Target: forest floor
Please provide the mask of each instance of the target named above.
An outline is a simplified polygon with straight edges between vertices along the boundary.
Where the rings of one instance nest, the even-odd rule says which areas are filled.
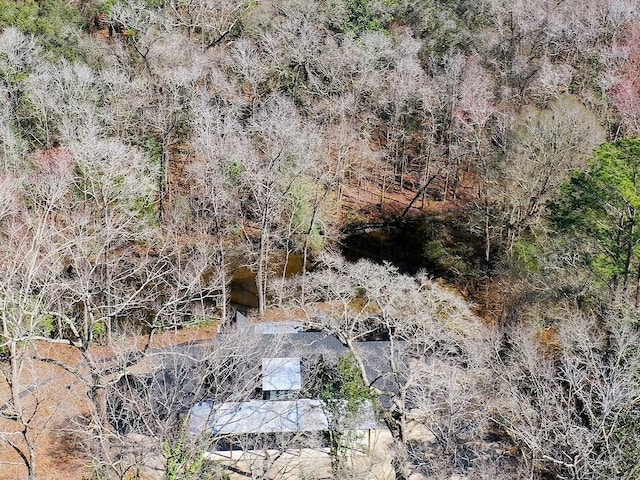
[[[472,192],[479,187],[472,175],[462,178],[455,197],[449,196],[445,199],[437,199],[427,194],[416,198],[417,191],[410,181],[406,183],[407,187],[402,189],[395,184],[386,189],[383,194],[381,185],[373,183],[365,183],[361,185],[348,185],[343,188],[341,198],[342,212],[349,212],[340,219],[343,226],[354,225],[389,225],[399,220],[403,214],[405,220],[435,216],[442,214],[454,214],[462,212],[470,207],[473,196]],[[488,275],[479,275],[471,279],[460,279],[454,282],[449,282],[447,286],[455,290],[471,303],[476,314],[485,320],[487,324],[498,324],[502,315],[504,299],[502,293],[504,289],[495,278]],[[434,184],[434,188],[441,191],[445,186]],[[404,212],[411,203],[411,208]]]
[[[408,205],[413,204],[404,216],[408,219],[431,214],[451,212],[462,209],[467,204],[466,191],[473,188],[472,184],[459,188],[462,193],[453,198],[442,200],[437,200],[426,194],[415,199],[418,190],[411,188],[401,188],[395,184],[383,190],[381,185],[373,183],[364,183],[360,185],[347,185],[343,187],[341,194],[341,212],[348,212],[348,217],[341,218],[341,223],[348,223],[352,221],[370,224],[383,223],[399,219],[406,209]]]
[[[81,380],[88,375],[88,370],[80,353],[77,348],[61,344],[38,342],[31,353],[33,358],[25,358],[21,372],[22,392],[21,398],[27,411],[37,410],[30,422],[29,433],[36,446],[37,478],[51,480],[82,480],[91,478],[90,469],[91,459],[84,454],[79,438],[86,433],[86,417],[89,411],[89,401],[87,384]],[[150,348],[160,348],[211,339],[217,334],[217,325],[206,325],[198,328],[189,328],[161,333],[153,336]],[[116,340],[117,348],[96,345],[91,348],[91,355],[96,359],[106,361],[125,351],[144,348],[149,337],[144,336],[130,336]],[[15,451],[5,444],[0,451],[0,480],[18,480],[26,478],[26,471],[23,463]],[[2,419],[0,423],[0,435],[8,437],[24,448],[19,434],[11,433],[20,429],[16,422]],[[7,409],[10,393],[3,382],[4,389],[0,389],[0,405]],[[64,364],[68,370],[59,367]]]

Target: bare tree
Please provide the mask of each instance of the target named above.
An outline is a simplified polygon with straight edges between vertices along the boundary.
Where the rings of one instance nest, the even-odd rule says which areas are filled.
[[[425,423],[435,434],[444,452],[453,457],[452,464],[459,468],[464,462],[459,452],[478,438],[476,432],[464,435],[451,427],[451,417],[441,415],[431,402],[438,391],[445,398],[454,398],[454,391],[469,379],[463,368],[472,364],[482,372],[490,352],[479,338],[486,332],[461,299],[451,292],[441,289],[425,277],[413,278],[401,275],[390,265],[375,265],[366,261],[350,264],[339,258],[325,257],[325,267],[292,281],[292,299],[295,304],[301,283],[306,283],[305,304],[300,306],[305,311],[310,325],[336,335],[353,355],[365,385],[381,396],[381,414],[394,439],[392,464],[397,478],[408,478],[413,470],[411,458],[429,446],[427,439],[418,440],[419,445],[412,444],[409,433],[411,421],[417,419]],[[479,393],[475,399],[465,398],[462,402],[468,402],[460,414],[459,431],[471,422],[481,431],[482,420],[473,420],[474,411],[483,396]],[[373,360],[362,341],[372,338],[385,339],[376,355],[376,361],[384,365],[376,378],[368,365]],[[435,391],[425,385],[434,385],[438,370],[446,368],[458,374],[460,379]]]
[[[48,224],[55,204],[61,196],[53,195],[47,199],[47,208],[32,214],[27,213],[24,202],[17,190],[7,191],[5,186],[4,201],[9,202],[4,217],[0,222],[0,274],[3,278],[0,282],[0,348],[5,358],[2,363],[0,380],[4,403],[0,409],[0,417],[2,424],[1,442],[6,443],[18,456],[26,471],[26,478],[35,479],[38,473],[37,443],[42,431],[43,419],[41,405],[43,398],[38,389],[42,381],[34,364],[31,360],[34,340],[48,337],[55,327],[55,319],[51,302],[53,292],[48,289],[54,283],[61,264],[59,250],[52,248],[52,230]]]
[[[205,48],[211,48],[218,45],[229,36],[238,30],[247,14],[255,5],[252,1],[225,1],[221,2],[185,0],[172,0],[167,4],[167,9],[175,17],[174,21],[177,27],[186,28],[190,37],[198,37]]]
[[[604,325],[599,325],[595,318],[574,312],[559,326],[537,331],[520,326],[509,335],[513,346],[511,353],[504,362],[496,364],[501,385],[501,403],[493,420],[509,435],[520,450],[524,461],[534,479],[547,474],[560,478],[580,479],[601,478],[626,478],[638,469],[637,460],[626,456],[628,445],[624,442],[625,435],[634,434],[628,430],[628,417],[634,413],[638,400],[638,392],[634,382],[639,367],[636,356],[631,353],[637,341],[637,334],[630,322],[629,312],[622,306],[622,311],[612,312],[603,320]]]
[[[193,145],[197,158],[190,167],[189,175],[193,182],[192,196],[195,224],[201,223],[205,235],[211,235],[217,250],[214,263],[219,274],[222,298],[221,303],[221,317],[225,322],[228,317],[227,307],[229,299],[227,287],[228,254],[230,239],[239,237],[238,229],[233,225],[241,217],[239,184],[242,167],[237,158],[246,155],[253,155],[248,140],[243,139],[242,131],[238,123],[225,117],[220,107],[205,97],[200,102],[196,108],[197,114],[194,129]]]
[[[124,478],[129,471],[156,469],[164,471],[168,478],[177,479],[197,478],[217,468],[214,463],[205,462],[207,451],[216,449],[218,444],[225,444],[229,435],[207,430],[207,426],[190,432],[189,412],[199,402],[209,403],[240,402],[255,398],[261,375],[261,358],[278,355],[278,342],[263,342],[250,331],[240,330],[218,335],[211,345],[180,345],[164,349],[148,350],[133,363],[118,369],[117,357],[106,376],[107,402],[107,416],[103,419],[94,419],[95,436],[85,438],[85,444],[93,454],[98,468],[107,473]],[[256,439],[247,440],[246,448],[263,448]]]
[[[610,77],[603,79],[602,86],[617,110],[622,129],[622,133],[629,136],[636,135],[640,132],[640,126],[638,98],[638,91],[640,87],[638,80],[639,53],[637,46],[637,39],[640,34],[637,21],[632,23],[623,31],[621,36],[611,45],[611,49],[606,58],[614,67],[610,73]]]
[[[246,159],[242,166],[241,180],[250,195],[247,199],[246,207],[251,219],[256,222],[259,236],[256,249],[256,282],[258,294],[260,314],[264,314],[266,306],[266,293],[269,274],[269,261],[274,235],[273,229],[281,219],[287,199],[292,198],[295,186],[303,177],[308,168],[316,161],[315,152],[317,137],[308,125],[303,123],[291,102],[281,97],[273,97],[251,119],[246,131],[252,137],[255,157]]]
[[[154,168],[140,152],[112,139],[89,137],[71,146],[71,154],[76,166],[73,181],[81,196],[80,202],[67,205],[66,226],[60,230],[61,240],[69,259],[69,280],[66,285],[70,294],[71,305],[82,306],[81,338],[86,345],[90,344],[96,328],[102,329],[108,338],[111,333],[113,320],[124,311],[124,306],[134,299],[130,296],[141,295],[142,289],[134,290],[125,298],[111,294],[111,290],[124,272],[132,273],[116,268],[123,259],[119,254],[119,250],[128,243],[150,235],[149,216],[153,211],[151,206],[155,192],[153,181]]]
[[[507,251],[510,253],[515,241],[528,229],[538,229],[545,212],[545,205],[574,169],[584,165],[592,150],[604,140],[604,132],[597,119],[592,115],[574,97],[564,96],[552,102],[547,110],[528,109],[524,111],[520,120],[513,125],[507,142],[505,161],[501,169],[503,173],[502,181],[495,183],[489,193],[494,198],[499,208],[497,219],[507,241]],[[495,179],[496,174],[490,173],[491,177]]]

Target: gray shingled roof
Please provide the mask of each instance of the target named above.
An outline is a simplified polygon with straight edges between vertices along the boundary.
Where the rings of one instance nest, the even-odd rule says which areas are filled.
[[[254,331],[259,334],[291,334],[300,333],[304,331],[304,327],[301,323],[297,322],[261,322],[254,324]]]

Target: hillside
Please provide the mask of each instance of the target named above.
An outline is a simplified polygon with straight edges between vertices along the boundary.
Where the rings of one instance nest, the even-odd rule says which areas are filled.
[[[61,478],[73,469],[77,478],[139,478],[149,473],[150,457],[168,479],[245,477],[278,478],[267,464],[247,471],[202,460],[208,447],[240,438],[191,439],[184,430],[191,404],[213,398],[227,403],[256,400],[254,361],[265,345],[240,336],[229,344],[217,339],[207,354],[171,350],[227,328],[237,310],[256,320],[295,320],[332,337],[350,353],[340,360],[304,359],[308,400],[374,401],[379,424],[388,434],[389,477],[402,478],[640,479],[639,331],[640,277],[640,12],[635,0],[512,2],[505,0],[205,0],[0,0],[0,297],[1,339],[0,478]],[[315,440],[328,449],[332,478],[367,478],[344,455],[349,435],[338,428]],[[384,342],[382,388],[368,375],[362,342]],[[300,439],[277,435],[264,442],[283,455]],[[74,433],[56,441],[52,435],[70,424]],[[179,336],[162,349],[153,337]],[[173,388],[178,377],[191,387]]]

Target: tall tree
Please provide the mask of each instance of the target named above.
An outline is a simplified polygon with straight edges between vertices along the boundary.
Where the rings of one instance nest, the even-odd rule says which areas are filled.
[[[604,132],[597,118],[592,114],[573,96],[565,95],[551,102],[548,109],[525,108],[508,131],[504,148],[505,154],[502,162],[494,162],[493,171],[489,173],[491,180],[489,194],[493,196],[497,207],[493,212],[495,227],[506,241],[509,256],[515,243],[523,234],[540,229],[547,203],[556,195],[561,184],[567,181],[574,169],[584,167],[593,150],[604,140]]]
[[[563,478],[575,480],[602,478],[630,479],[637,478],[640,467],[637,456],[637,441],[640,428],[638,376],[640,369],[640,358],[637,354],[638,332],[633,323],[637,321],[637,313],[625,306],[611,305],[611,311],[601,318],[565,310],[561,325],[541,330],[522,324],[507,333],[511,348],[502,355],[497,356],[493,366],[499,385],[493,420],[512,439],[529,471],[528,478]]]
[[[461,298],[422,276],[414,278],[399,274],[398,270],[389,264],[377,265],[364,260],[351,264],[339,257],[325,255],[319,263],[325,266],[291,281],[290,300],[305,312],[310,326],[335,335],[351,352],[365,386],[383,398],[380,404],[381,414],[393,438],[392,462],[397,480],[407,479],[426,462],[431,442],[427,438],[411,439],[410,432],[412,421],[418,418],[435,434],[451,468],[458,468],[478,451],[471,445],[476,431],[482,427],[482,415],[478,415],[479,397],[466,397],[450,404],[441,411],[435,411],[457,391],[463,390],[462,383],[469,382],[479,386],[489,379],[482,376],[487,358],[487,345],[483,339],[489,334]],[[372,352],[361,346],[360,342],[373,337],[389,339],[376,345],[374,364],[383,365],[381,372],[374,372],[369,368]],[[437,377],[445,370],[453,381],[447,384]],[[468,373],[461,367],[473,365],[474,373]],[[305,298],[300,302],[303,284],[305,288]],[[438,391],[424,387],[438,384]]]
[[[251,219],[256,222],[259,235],[256,256],[256,284],[258,292],[259,308],[261,315],[265,310],[270,251],[278,232],[276,227],[282,219],[287,201],[293,197],[295,186],[303,177],[316,160],[317,136],[310,126],[304,123],[291,102],[284,97],[275,96],[265,103],[251,119],[247,129],[252,138],[256,157],[243,159],[241,180],[249,194],[246,207]]]
[[[236,189],[239,185],[239,174],[242,168],[236,158],[251,155],[247,140],[243,139],[242,130],[238,123],[225,115],[225,111],[211,98],[203,96],[195,107],[196,115],[193,123],[194,137],[192,142],[197,158],[190,166],[189,172],[192,188],[191,193],[194,228],[200,227],[205,236],[209,237],[215,247],[214,264],[220,280],[221,294],[221,310],[220,315],[223,322],[228,318],[227,308],[229,300],[227,285],[228,254],[231,249],[233,234],[237,237],[241,218],[240,205],[240,197]]]
[[[623,139],[610,143],[603,144],[594,154],[586,171],[579,170],[574,173],[568,183],[564,185],[562,198],[553,205],[553,218],[557,226],[563,230],[580,236],[589,245],[595,249],[595,253],[590,260],[590,265],[611,287],[615,291],[621,288],[629,295],[635,289],[636,305],[640,304],[640,139]]]

